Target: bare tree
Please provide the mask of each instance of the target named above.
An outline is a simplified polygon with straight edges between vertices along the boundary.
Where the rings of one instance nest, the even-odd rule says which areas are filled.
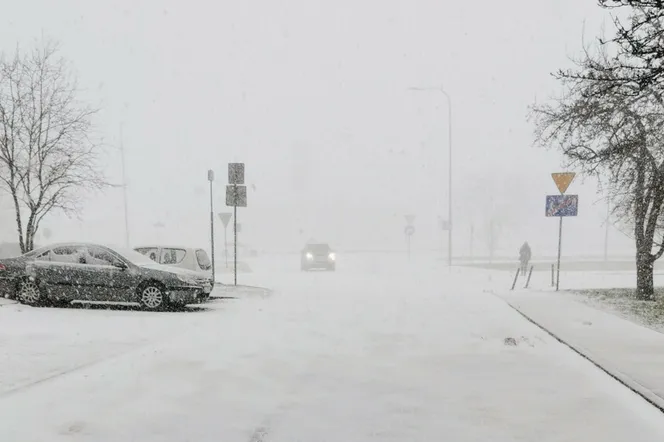
[[[56,44],[45,44],[25,53],[18,49],[10,58],[4,55],[0,58],[0,184],[11,196],[15,212],[19,243],[24,253],[33,249],[35,235],[45,215],[58,209],[69,215],[77,213],[83,191],[99,189],[106,185],[104,177],[98,166],[99,145],[91,140],[92,118],[97,110],[80,102],[77,97],[78,90],[76,80],[65,59],[59,56]]]
[[[662,48],[664,41],[664,0],[598,0],[599,5],[606,9],[629,9],[627,20],[622,20],[618,17],[613,18],[616,34],[610,39],[600,39],[601,44],[607,46],[616,46],[617,50],[612,58],[612,65],[614,81],[605,85],[611,87],[622,84],[629,84],[639,89],[645,88],[655,85],[661,86],[664,79],[664,52]]]
[[[664,253],[661,225],[664,215],[664,102],[661,91],[655,84],[648,86],[634,82],[625,82],[617,59],[609,56],[604,48],[595,55],[586,52],[576,72],[560,72],[557,76],[564,88],[564,94],[555,103],[532,107],[537,138],[544,145],[559,149],[568,160],[569,166],[598,177],[614,203],[614,212],[623,224],[631,226],[637,251],[637,295],[643,299],[651,299],[654,293],[653,265]]]

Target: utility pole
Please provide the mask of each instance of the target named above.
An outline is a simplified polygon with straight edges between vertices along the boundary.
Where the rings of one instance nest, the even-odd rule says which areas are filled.
[[[122,167],[122,178],[124,214],[125,230],[125,247],[129,249],[130,245],[129,223],[128,214],[127,189],[126,172],[126,166],[124,149],[123,136],[123,123],[120,126],[120,148]]]
[[[448,105],[448,149],[449,153],[448,166],[448,266],[452,267],[452,250],[453,246],[452,241],[452,231],[453,227],[452,216],[452,203],[453,205],[452,196],[452,142],[452,105],[451,98],[447,92],[441,87],[440,91],[446,96]]]

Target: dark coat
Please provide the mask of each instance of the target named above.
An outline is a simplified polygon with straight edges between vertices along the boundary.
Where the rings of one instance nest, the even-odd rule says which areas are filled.
[[[530,247],[526,241],[521,247],[519,252],[521,261],[526,261],[530,260],[531,256],[531,251]]]

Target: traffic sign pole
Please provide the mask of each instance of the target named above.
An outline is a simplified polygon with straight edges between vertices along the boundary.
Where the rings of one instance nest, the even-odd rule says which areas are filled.
[[[407,240],[407,247],[408,259],[410,262],[411,258],[411,236],[409,235],[408,234],[406,238]]]
[[[228,269],[228,256],[227,237],[227,227],[225,227],[224,230],[224,247],[225,261],[226,269]]]
[[[559,232],[558,245],[557,266],[556,287],[556,291],[560,290],[559,289],[560,273],[561,251],[562,239],[562,234],[563,216],[559,216]]]
[[[234,208],[234,214],[233,218],[234,222],[234,285],[237,286],[237,205],[235,205]]]
[[[227,235],[227,231],[230,220],[233,215],[234,214],[230,213],[226,212],[227,213],[219,213],[219,216],[223,224],[224,228],[224,251],[226,268],[228,268],[228,252]]]
[[[226,202],[227,206],[233,206],[234,238],[234,283],[237,287],[237,235],[238,231],[237,214],[237,207],[247,207],[247,190],[244,184],[245,180],[245,167],[244,163],[228,163],[228,181],[229,181],[226,192]]]
[[[408,260],[410,261],[411,255],[411,240],[412,236],[415,232],[415,228],[412,224],[415,218],[415,215],[407,215],[406,217],[407,225],[404,230],[404,233],[406,237],[407,247]]]
[[[574,179],[576,174],[567,172],[569,173],[552,173],[551,175],[560,193],[560,196],[547,196],[546,212],[546,216],[559,216],[558,247],[556,277],[556,284],[555,282],[556,291],[559,291],[561,254],[562,244],[562,233],[563,217],[568,216],[577,216],[578,208],[578,195],[564,195],[567,189]]]

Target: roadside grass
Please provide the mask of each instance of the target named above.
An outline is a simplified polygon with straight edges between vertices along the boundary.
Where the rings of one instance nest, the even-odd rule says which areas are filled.
[[[592,306],[618,315],[628,320],[664,333],[664,287],[655,288],[655,299],[650,301],[645,301],[637,299],[635,289],[623,288],[576,290],[571,292],[579,297],[584,302]]]

